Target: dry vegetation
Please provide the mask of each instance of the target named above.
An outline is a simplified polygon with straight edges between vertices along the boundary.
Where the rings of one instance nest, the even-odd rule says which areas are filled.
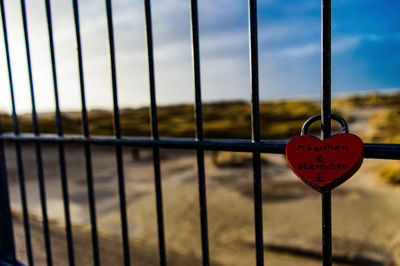
[[[345,106],[362,108],[360,107],[374,107],[383,106],[392,107],[400,105],[400,92],[394,92],[392,93],[386,93],[384,94],[374,93],[363,95],[354,95],[336,99],[333,103],[333,106],[337,107],[341,107]]]
[[[241,152],[223,152],[213,151],[211,157],[213,165],[219,167],[242,167],[252,165],[252,155],[251,153]],[[265,165],[268,164],[268,160],[265,156],[261,155],[261,163]]]
[[[376,142],[400,143],[400,111],[397,106],[387,110],[382,110],[372,117],[371,122],[371,126],[373,126],[375,130],[375,134],[371,137],[371,141]],[[394,185],[400,185],[400,166],[397,161],[393,161],[388,163],[382,167],[379,171],[379,175],[387,182]]]
[[[339,99],[334,102],[334,106],[345,106],[361,108],[379,107],[378,111],[370,118],[370,126],[373,130],[373,134],[367,137],[367,141],[373,142],[394,143],[400,143],[400,92],[385,94],[373,94],[353,96]],[[382,179],[391,184],[398,185],[400,184],[400,167],[399,162],[395,161],[386,163],[385,165],[377,170]]]
[[[394,107],[389,109],[383,110],[374,115],[371,119],[371,126],[375,129],[375,133],[370,140],[374,142],[400,143],[400,109]]]
[[[303,122],[311,116],[319,112],[319,107],[315,102],[305,101],[278,101],[260,103],[261,137],[265,139],[277,139],[288,138],[299,134]],[[204,134],[206,138],[226,138],[247,139],[251,138],[251,107],[247,102],[223,102],[204,104],[203,111]],[[158,107],[158,124],[160,137],[172,137],[195,138],[195,124],[194,109],[192,105],[178,105]],[[138,109],[122,109],[120,114],[122,134],[126,136],[139,137],[150,137],[150,121],[148,108],[140,108]],[[90,110],[89,119],[90,130],[93,135],[113,135],[113,127],[112,112],[103,110]],[[63,129],[66,134],[81,134],[81,117],[79,112],[73,113],[63,113],[62,119]],[[54,114],[39,114],[39,125],[41,133],[55,133],[56,129]],[[30,115],[21,115],[19,119],[20,132],[32,132],[32,126]],[[2,119],[3,131],[8,132],[12,131],[12,121],[10,116],[3,114]]]

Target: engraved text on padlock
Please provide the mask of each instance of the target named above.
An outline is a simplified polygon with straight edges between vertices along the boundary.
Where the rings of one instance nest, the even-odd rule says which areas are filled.
[[[302,131],[302,135],[294,138],[286,145],[286,156],[290,166],[294,173],[304,181],[308,185],[319,192],[323,192],[331,190],[344,182],[352,176],[361,166],[363,159],[363,144],[361,140],[358,136],[348,133],[348,127],[346,121],[338,115],[331,114],[331,118],[341,123],[343,127],[344,133],[337,134],[323,140],[313,136],[306,135],[308,127],[312,122],[320,119],[320,114],[309,119],[304,125]]]

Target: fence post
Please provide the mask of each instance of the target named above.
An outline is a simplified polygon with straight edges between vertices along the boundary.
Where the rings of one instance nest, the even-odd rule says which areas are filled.
[[[0,265],[21,265],[16,261],[15,250],[13,233],[11,213],[8,188],[7,175],[4,152],[3,141],[0,141]],[[0,133],[1,136],[1,130]]]

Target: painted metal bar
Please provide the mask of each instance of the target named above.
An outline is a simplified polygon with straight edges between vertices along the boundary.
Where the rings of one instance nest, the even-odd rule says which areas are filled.
[[[74,252],[73,241],[72,227],[70,210],[69,201],[69,197],[67,177],[64,143],[58,143],[58,152],[60,171],[61,182],[61,186],[63,201],[64,217],[66,228],[65,227],[66,232],[67,248],[69,265],[74,266],[75,264]]]
[[[118,186],[120,206],[121,223],[124,257],[124,263],[126,266],[130,265],[130,258],[129,237],[128,222],[126,208],[126,203],[125,182],[124,175],[123,162],[122,145],[115,145],[116,156],[118,177]],[[108,28],[108,37],[109,43],[111,68],[112,82],[113,105],[114,125],[114,134],[117,139],[121,139],[120,121],[120,117],[118,101],[117,85],[116,62],[115,58],[114,35],[113,29],[112,10],[112,4],[110,0],[106,0],[106,5]]]
[[[18,173],[20,189],[22,209],[23,215],[23,221],[25,233],[25,240],[27,256],[29,265],[33,265],[33,254],[32,250],[30,229],[29,220],[29,215],[26,195],[25,180],[23,167],[23,163],[21,147],[18,141],[15,144],[16,159],[18,168]],[[13,131],[14,135],[19,136],[18,117],[16,110],[14,92],[12,72],[10,59],[9,46],[8,40],[6,19],[5,15],[4,2],[5,1],[1,0],[1,11],[3,31],[4,43],[5,47],[9,81],[12,110],[12,117]]]
[[[33,254],[31,244],[30,230],[29,219],[29,214],[27,201],[25,183],[25,179],[23,165],[22,152],[21,147],[19,142],[16,142],[15,145],[16,158],[18,169],[18,173],[20,189],[20,194],[22,206],[23,214],[24,226],[25,234],[26,248],[28,259],[29,264],[33,263]],[[14,94],[12,88],[11,92],[13,105],[13,120],[14,134],[17,135],[19,134],[18,124],[18,120],[17,115],[15,111]]]
[[[321,46],[321,74],[322,78],[321,102],[321,128],[322,130],[321,135],[322,139],[328,138],[331,134],[331,0],[321,0]],[[328,266],[332,265],[332,241],[331,208],[331,191],[322,193],[322,253],[323,266]]]
[[[42,215],[43,231],[44,240],[45,244],[46,257],[47,265],[52,265],[52,256],[50,239],[50,235],[47,211],[46,196],[45,183],[44,176],[42,155],[40,142],[35,142],[35,148],[38,177],[40,199]],[[31,61],[28,29],[26,13],[26,9],[25,0],[20,0],[21,8],[21,12],[23,24],[24,38],[25,42],[26,54],[28,70],[30,91],[31,100],[32,116],[32,120],[33,132],[36,137],[40,135],[39,129],[37,115],[33,82]]]
[[[288,141],[284,140],[263,140],[257,143],[245,140],[208,140],[198,141],[187,139],[172,138],[155,140],[147,138],[143,138],[125,137],[120,139],[116,139],[111,137],[95,137],[87,138],[80,136],[71,135],[58,137],[53,135],[43,134],[39,137],[29,134],[22,134],[15,136],[11,134],[0,135],[0,140],[15,142],[33,142],[37,141],[49,143],[62,143],[79,144],[88,143],[100,145],[111,145],[120,144],[125,146],[148,147],[157,147],[165,149],[190,149],[195,150],[199,148],[206,150],[212,150],[246,152],[255,152],[275,154],[285,154],[285,148]],[[371,159],[383,159],[400,160],[400,144],[382,143],[364,143],[364,158]]]
[[[252,98],[252,141],[256,143],[260,142],[259,100],[259,88],[258,65],[258,44],[257,13],[257,0],[249,0],[248,4],[249,6],[249,42],[250,50],[249,48],[250,58],[250,75]],[[254,194],[254,207],[255,231],[256,253],[256,262],[258,266],[264,265],[263,230],[262,192],[261,161],[259,152],[253,152],[253,172]]]
[[[0,264],[4,263],[5,264],[18,265],[15,252],[15,246],[13,230],[10,202],[7,173],[6,163],[5,158],[4,145],[2,140],[0,140]],[[0,135],[2,135],[2,130],[1,115],[0,118]]]
[[[51,8],[50,4],[50,0],[45,0],[46,15],[48,31],[49,41],[49,45],[51,60],[53,83],[55,97],[55,109],[56,121],[57,135],[63,136],[62,135],[62,120],[59,102],[58,91],[58,86],[57,75],[55,57],[54,42],[52,24]]]
[[[74,260],[72,229],[70,213],[69,198],[67,176],[66,164],[65,157],[65,152],[64,143],[58,143],[58,153],[60,170],[61,184],[62,193],[63,199],[64,215],[66,227],[66,236],[69,262],[71,266],[75,265]],[[58,137],[63,138],[62,119],[59,102],[58,86],[56,69],[55,56],[53,36],[52,24],[51,11],[50,0],[45,0],[46,16],[48,30],[49,42],[49,47],[51,58],[51,62],[53,83],[55,106],[56,128],[56,132]],[[41,136],[36,136],[37,139]]]
[[[86,177],[88,193],[88,198],[90,218],[91,228],[92,245],[92,249],[94,265],[100,265],[99,247],[98,240],[98,234],[96,212],[95,197],[93,175],[91,152],[90,143],[84,143],[84,152],[86,173]],[[75,27],[76,39],[77,43],[78,61],[79,76],[80,86],[81,104],[81,108],[82,126],[83,134],[86,138],[90,138],[90,133],[89,129],[88,118],[85,96],[84,77],[83,72],[82,51],[80,34],[79,13],[78,4],[77,0],[73,0],[73,6]]]
[[[152,140],[159,140],[158,130],[157,107],[156,103],[155,86],[154,66],[153,43],[152,29],[151,6],[150,0],[144,0],[145,16],[146,45],[147,50],[150,94],[150,108],[151,126]],[[153,153],[154,169],[155,179],[156,203],[157,215],[158,233],[159,245],[159,249],[160,265],[166,265],[165,236],[164,229],[164,225],[162,193],[162,186],[160,166],[160,162],[159,147],[153,146]]]
[[[202,108],[201,89],[200,60],[199,34],[198,11],[198,7],[197,0],[191,0],[191,28],[193,67],[194,80],[195,98],[196,131],[196,140],[201,141],[204,139],[203,134]],[[209,252],[207,211],[206,188],[205,170],[204,161],[204,150],[200,148],[197,151],[198,182],[199,190],[199,197],[200,215],[201,229],[202,255],[203,265],[206,266],[210,265]]]

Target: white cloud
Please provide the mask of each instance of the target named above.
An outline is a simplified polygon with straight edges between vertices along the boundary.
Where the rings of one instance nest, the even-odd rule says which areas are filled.
[[[310,56],[320,54],[321,48],[321,42],[311,42],[306,44],[302,45],[293,46],[288,48],[283,48],[275,53],[273,53],[277,56],[286,57],[291,57],[298,58]],[[333,39],[332,42],[332,51],[335,53],[343,53],[348,51],[359,46],[363,39],[359,36],[352,37],[341,38],[337,40]]]
[[[283,50],[279,52],[279,55],[283,56],[292,57],[302,57],[311,55],[316,54],[320,52],[320,43],[308,43],[308,44],[297,46],[291,47]]]
[[[350,50],[359,46],[363,39],[359,36],[352,36],[354,37],[349,37],[341,38],[337,40],[334,37],[332,40],[332,51],[335,53],[342,53]]]

